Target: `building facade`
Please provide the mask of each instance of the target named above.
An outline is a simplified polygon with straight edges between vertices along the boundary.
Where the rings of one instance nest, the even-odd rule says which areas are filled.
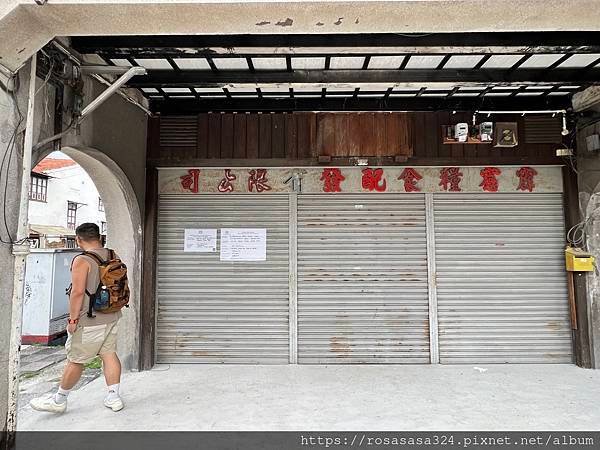
[[[447,112],[417,113],[362,112],[342,113],[202,114],[191,117],[162,117],[150,122],[149,164],[154,164],[155,190],[147,193],[157,206],[149,219],[155,228],[155,250],[149,268],[155,275],[155,358],[158,363],[346,364],[573,363],[576,357],[572,331],[576,320],[564,265],[567,205],[564,200],[568,172],[554,150],[562,143],[561,122],[550,115],[526,117],[504,115],[483,120],[514,124],[515,138],[507,148],[491,135],[489,142],[446,142],[445,128],[472,119]],[[172,145],[194,134],[190,147]],[[180,135],[170,130],[186,128]]]
[[[18,365],[19,288],[24,258],[20,188],[21,155],[31,151],[35,164],[58,147],[88,171],[107,205],[108,245],[117,248],[131,271],[132,303],[124,318],[120,345],[125,366],[147,369],[157,363],[457,363],[575,363],[584,367],[600,367],[600,314],[597,272],[565,273],[564,247],[571,243],[597,254],[595,215],[598,189],[596,139],[600,50],[598,46],[600,15],[595,0],[539,1],[535,6],[500,0],[482,0],[468,5],[446,1],[334,2],[249,2],[79,2],[38,4],[15,0],[0,9],[0,115],[2,151],[12,170],[1,171],[0,196],[8,207],[1,233],[0,260],[13,270],[0,272],[0,294],[14,301],[0,304],[0,341],[1,377],[12,381]],[[0,414],[14,426],[15,389],[0,390]],[[114,21],[116,7],[123,16],[137,19]],[[59,211],[67,228],[68,204]],[[575,107],[577,94],[587,98]]]
[[[30,232],[31,243],[34,248],[48,248],[75,247],[74,236],[76,227],[82,223],[89,222],[97,224],[102,235],[106,236],[107,226],[104,205],[96,187],[87,172],[77,163],[60,152],[56,152],[51,154],[34,167],[31,175],[29,212]]]

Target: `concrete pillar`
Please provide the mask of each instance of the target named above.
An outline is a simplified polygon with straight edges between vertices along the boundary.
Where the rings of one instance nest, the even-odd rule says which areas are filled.
[[[13,320],[11,299],[13,294],[14,260],[12,253],[12,245],[6,241],[16,238],[19,207],[21,172],[22,133],[25,122],[28,83],[27,78],[27,68],[18,77],[20,86],[13,96],[0,89],[0,162],[6,157],[5,163],[0,174],[0,203],[4,211],[0,211],[0,235],[2,239],[0,246],[0,305],[0,431],[5,432],[7,427],[10,395],[9,390],[9,360],[10,338]],[[16,137],[16,141],[13,146],[8,144]],[[15,99],[20,108],[15,108]],[[6,223],[4,223],[4,212],[6,213]],[[3,188],[8,182],[6,190]]]
[[[585,222],[584,231],[588,250],[594,254],[597,260],[597,264],[600,264],[600,150],[591,151],[587,149],[586,137],[596,134],[600,134],[600,112],[597,122],[585,125],[586,119],[581,120],[582,126],[577,135],[578,149],[577,165],[578,169],[579,201],[582,217]],[[591,367],[600,369],[600,275],[598,271],[579,276],[586,277],[587,299],[586,297],[587,323],[579,325],[588,326],[589,340],[589,355]]]

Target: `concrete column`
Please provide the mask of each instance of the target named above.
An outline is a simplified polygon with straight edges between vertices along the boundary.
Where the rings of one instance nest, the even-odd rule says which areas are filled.
[[[600,267],[600,150],[594,150],[588,147],[586,138],[593,135],[600,135],[600,91],[596,85],[574,96],[573,105],[575,110],[584,114],[578,121],[577,138],[577,172],[579,195],[579,204],[582,218],[585,222],[584,232],[588,250],[596,257],[597,263]],[[589,337],[589,358],[591,367],[600,369],[600,271],[596,270],[595,272],[579,275],[585,277],[586,295],[586,323],[580,323],[580,327],[586,325]]]
[[[10,339],[13,321],[11,300],[13,296],[14,258],[12,251],[12,246],[8,241],[16,238],[19,210],[21,174],[22,133],[25,123],[28,84],[27,79],[28,67],[19,76],[19,88],[12,96],[0,89],[0,162],[6,157],[5,163],[0,174],[0,204],[4,210],[0,212],[0,235],[3,242],[0,242],[0,301],[0,431],[6,431],[8,422],[9,402],[11,396],[9,390],[9,359]],[[13,145],[9,145],[14,139],[16,135],[16,141]],[[15,108],[15,99],[20,108]],[[6,213],[6,225],[4,221],[4,212]],[[3,188],[8,182],[6,190]]]
[[[597,122],[582,127],[578,133],[578,156],[577,160],[579,192],[579,200],[582,216],[586,222],[584,230],[588,250],[593,253],[600,266],[600,151],[591,151],[587,149],[586,137],[595,134],[600,134],[600,113]],[[589,354],[591,367],[600,369],[600,273],[598,271],[580,275],[586,278],[587,294],[587,322],[579,326],[587,326],[589,335]],[[585,119],[581,121],[585,125]]]

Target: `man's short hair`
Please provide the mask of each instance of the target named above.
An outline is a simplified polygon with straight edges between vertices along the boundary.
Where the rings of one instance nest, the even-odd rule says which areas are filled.
[[[83,223],[76,228],[76,236],[85,241],[89,241],[100,240],[100,231],[98,226],[94,223]]]

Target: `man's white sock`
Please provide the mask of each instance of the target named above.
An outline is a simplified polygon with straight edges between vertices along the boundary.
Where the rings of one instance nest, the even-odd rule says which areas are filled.
[[[115,384],[108,386],[108,394],[107,398],[110,400],[119,397],[119,391],[120,383],[116,383],[118,384]]]
[[[65,403],[71,390],[66,390],[59,386],[57,393],[54,395],[54,399],[56,403],[61,404]]]

